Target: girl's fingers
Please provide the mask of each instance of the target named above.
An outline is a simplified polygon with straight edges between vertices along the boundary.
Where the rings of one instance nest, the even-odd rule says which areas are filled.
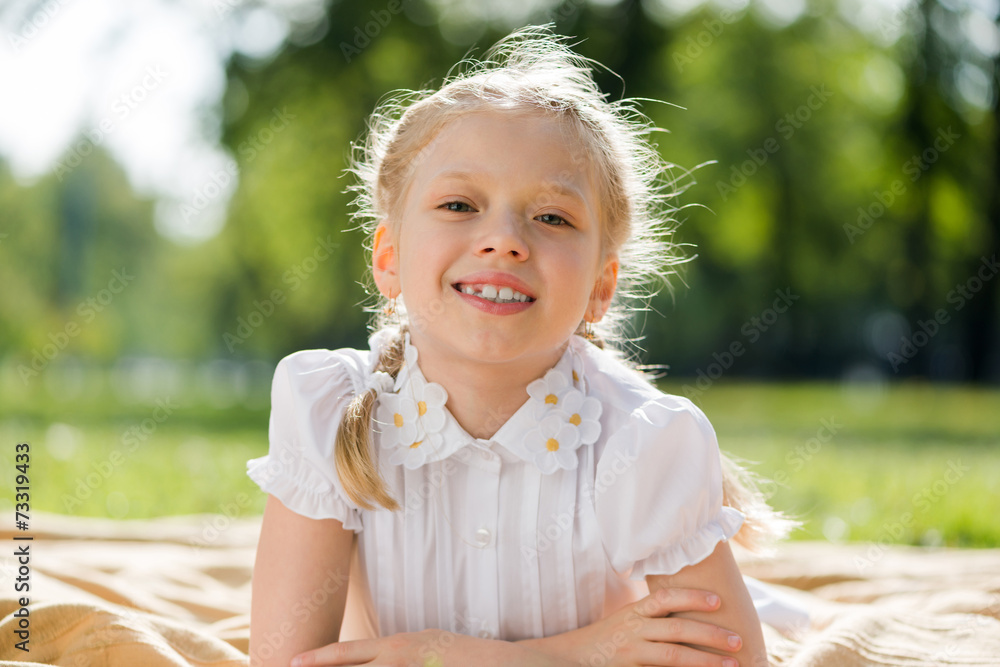
[[[681,645],[656,643],[647,643],[635,652],[634,658],[637,663],[643,665],[654,665],[660,667],[738,667],[738,662],[733,658],[714,654]]]
[[[642,626],[641,636],[648,641],[689,644],[733,652],[738,651],[742,646],[742,641],[738,634],[709,623],[682,618],[654,618]]]
[[[635,604],[637,613],[650,618],[662,617],[671,613],[689,611],[715,611],[720,605],[720,600],[718,596],[708,591],[694,589],[674,588],[661,588]]]
[[[356,665],[370,662],[378,656],[377,640],[360,640],[334,643],[300,654],[292,659],[290,667],[316,667],[328,665]]]

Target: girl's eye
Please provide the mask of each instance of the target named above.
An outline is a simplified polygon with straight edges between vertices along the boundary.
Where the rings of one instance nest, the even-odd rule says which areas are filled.
[[[561,226],[570,224],[564,219],[560,216],[553,214],[543,214],[539,216],[539,218],[548,217],[554,219],[554,222],[548,222],[542,221],[546,224],[552,226]]]
[[[471,205],[461,201],[455,201],[447,202],[437,207],[454,212],[468,212],[472,210]],[[540,218],[551,217],[551,221],[542,220],[543,223],[550,226],[569,226],[568,221],[564,218],[555,214],[543,214],[537,217]],[[464,210],[460,207],[467,207],[468,210]]]
[[[451,201],[453,202],[448,202],[440,206],[439,208],[445,208],[450,211],[457,212],[468,212],[459,209],[449,208],[453,206],[458,206],[460,207],[465,206],[471,208],[467,203],[459,201]]]

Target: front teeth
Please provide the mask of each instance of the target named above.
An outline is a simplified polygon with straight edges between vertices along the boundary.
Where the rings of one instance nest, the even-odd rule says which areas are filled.
[[[529,297],[506,286],[498,288],[493,285],[483,285],[479,291],[473,285],[462,285],[462,291],[467,294],[476,295],[484,299],[497,303],[512,303],[529,301]]]

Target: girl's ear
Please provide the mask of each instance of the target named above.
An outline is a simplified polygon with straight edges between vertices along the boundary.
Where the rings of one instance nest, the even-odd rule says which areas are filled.
[[[375,231],[373,242],[372,265],[374,280],[381,294],[388,298],[397,297],[401,292],[398,267],[398,256],[392,234],[385,222],[378,225]]]
[[[595,323],[600,321],[604,316],[609,308],[616,289],[619,261],[616,255],[611,255],[606,260],[602,271],[593,289],[585,316],[586,321]]]

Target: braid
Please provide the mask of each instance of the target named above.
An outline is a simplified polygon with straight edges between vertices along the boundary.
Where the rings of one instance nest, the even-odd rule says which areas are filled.
[[[399,504],[386,490],[384,481],[381,477],[373,454],[372,429],[373,413],[378,394],[374,388],[357,395],[346,408],[345,414],[337,432],[335,444],[335,459],[337,472],[345,493],[359,507],[370,510],[375,508],[373,501],[390,510],[398,510]],[[391,343],[383,348],[374,370],[387,373],[395,379],[404,361],[404,337],[406,329],[404,325]]]

